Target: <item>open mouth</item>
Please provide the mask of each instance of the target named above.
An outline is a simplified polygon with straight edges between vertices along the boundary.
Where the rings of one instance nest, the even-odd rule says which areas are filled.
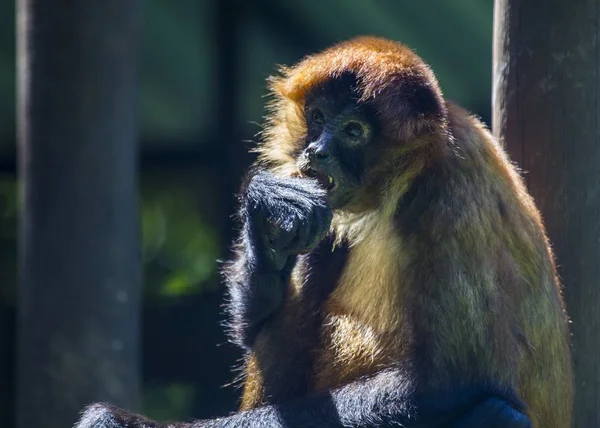
[[[325,173],[320,172],[313,170],[308,170],[305,174],[309,177],[317,179],[320,185],[328,192],[334,189],[336,186],[335,180],[329,175]]]

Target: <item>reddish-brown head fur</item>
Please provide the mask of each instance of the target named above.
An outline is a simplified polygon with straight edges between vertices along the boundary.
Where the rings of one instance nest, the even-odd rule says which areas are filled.
[[[293,67],[282,67],[279,76],[271,78],[269,86],[274,99],[271,105],[272,115],[268,117],[263,144],[258,150],[262,160],[276,167],[284,167],[285,173],[294,173],[285,164],[291,165],[293,154],[305,135],[303,109],[307,94],[330,81],[350,74],[356,79],[359,102],[371,104],[381,120],[383,137],[390,143],[401,143],[431,132],[446,132],[446,106],[434,74],[420,58],[408,48],[398,43],[375,37],[360,37],[336,45],[318,54],[306,57]]]

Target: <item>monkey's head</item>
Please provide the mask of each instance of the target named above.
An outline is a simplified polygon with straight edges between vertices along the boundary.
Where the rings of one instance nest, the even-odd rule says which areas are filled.
[[[397,43],[373,37],[361,37],[337,45],[323,52],[306,58],[292,68],[282,68],[280,76],[271,79],[270,88],[274,96],[263,144],[259,147],[260,159],[282,173],[316,178],[327,191],[331,208],[357,212],[378,206],[384,194],[389,194],[390,186],[400,189],[402,180],[415,175],[415,168],[422,168],[432,152],[443,150],[439,143],[447,133],[445,103],[435,77],[427,65],[409,49]]]

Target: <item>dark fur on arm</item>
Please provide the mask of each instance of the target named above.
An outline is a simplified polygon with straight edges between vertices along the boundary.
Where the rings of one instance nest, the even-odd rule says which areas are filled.
[[[226,284],[229,292],[228,306],[230,335],[234,343],[249,349],[265,320],[278,309],[283,301],[290,276],[298,254],[314,248],[327,232],[331,219],[331,212],[326,203],[325,194],[315,180],[278,177],[266,171],[255,170],[250,173],[242,188],[239,215],[242,225],[241,235],[238,241],[234,260],[228,264],[224,271]]]
[[[530,428],[529,420],[522,413],[523,407],[515,397],[505,391],[484,387],[468,387],[440,390],[433,393],[421,393],[413,390],[413,385],[404,374],[398,371],[387,371],[332,391],[327,391],[277,405],[270,405],[216,419],[188,423],[162,424],[110,405],[96,403],[86,410],[76,428],[254,428],[258,427],[287,428],[352,428],[357,427],[464,428],[484,427],[489,428]]]
[[[257,256],[255,248],[247,230],[244,230],[238,246],[236,258],[226,269],[226,284],[228,289],[229,297],[226,307],[229,317],[227,325],[230,338],[236,344],[246,349],[250,348],[264,321],[280,306],[284,299],[285,289],[290,273],[289,266],[286,270],[278,271],[266,268],[264,262]]]

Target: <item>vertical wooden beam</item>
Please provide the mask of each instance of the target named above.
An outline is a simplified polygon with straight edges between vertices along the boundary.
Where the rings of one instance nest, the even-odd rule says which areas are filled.
[[[19,166],[22,206],[19,242],[20,276],[18,319],[17,427],[71,427],[84,406],[95,400],[107,400],[129,408],[137,408],[139,395],[140,255],[138,232],[137,153],[138,127],[138,87],[137,64],[140,5],[138,0],[18,0],[18,76]]]
[[[564,283],[568,309],[573,322],[576,381],[575,427],[580,428],[596,428],[600,426],[600,365],[597,360],[600,350],[600,57],[599,30],[600,10],[598,0],[583,0],[575,3],[559,0],[497,0],[495,7],[494,76],[494,103],[493,126],[495,134],[504,141],[510,153],[523,169],[530,190],[541,210],[556,253],[559,271]]]

